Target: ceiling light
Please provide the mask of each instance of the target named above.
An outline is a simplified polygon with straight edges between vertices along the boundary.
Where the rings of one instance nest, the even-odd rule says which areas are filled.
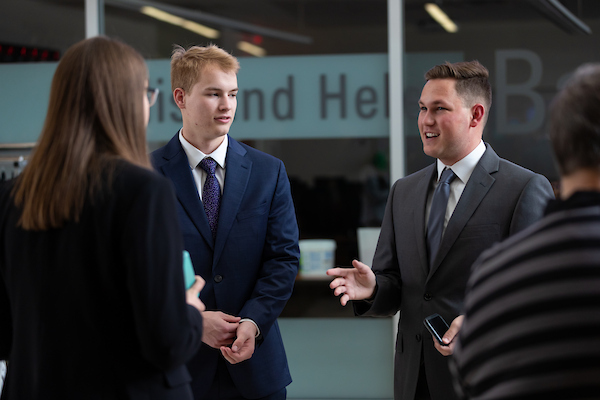
[[[184,20],[182,27],[188,30],[196,33],[205,37],[212,39],[217,39],[220,35],[219,31],[208,27],[204,25],[188,20]]]
[[[432,18],[442,26],[447,32],[454,33],[458,31],[458,27],[440,8],[440,7],[433,3],[426,3],[424,6],[426,10]]]
[[[263,48],[245,41],[239,41],[237,45],[238,49],[246,52],[257,57],[264,57],[266,54],[266,50]]]
[[[139,12],[142,8],[149,7],[162,11],[173,16],[177,16],[183,19],[207,24],[221,28],[225,28],[240,32],[244,32],[296,43],[309,44],[313,43],[312,37],[297,34],[248,23],[188,8],[175,6],[164,1],[138,0],[102,0],[106,5]],[[187,2],[191,4],[195,2]]]
[[[189,20],[171,14],[150,6],[145,6],[140,9],[140,12],[155,19],[175,25],[183,28],[208,38],[211,39],[217,39],[220,35],[219,31]]]

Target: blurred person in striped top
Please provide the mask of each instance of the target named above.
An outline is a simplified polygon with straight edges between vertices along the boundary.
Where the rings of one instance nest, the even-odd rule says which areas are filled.
[[[465,316],[454,351],[453,369],[457,389],[464,399],[600,399],[600,64],[587,64],[578,68],[551,105],[549,133],[561,178],[559,199],[549,202],[544,218],[533,226],[486,251],[475,264],[467,288],[465,303]]]

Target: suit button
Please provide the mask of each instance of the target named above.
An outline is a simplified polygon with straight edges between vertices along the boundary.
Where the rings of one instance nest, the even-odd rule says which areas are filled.
[[[430,293],[426,293],[424,296],[424,300],[429,301],[432,299],[432,295]]]
[[[422,334],[416,334],[416,339],[419,343],[420,342],[422,338],[421,335]]]
[[[216,283],[220,283],[223,279],[224,278],[220,275],[216,275],[214,278],[214,280]]]

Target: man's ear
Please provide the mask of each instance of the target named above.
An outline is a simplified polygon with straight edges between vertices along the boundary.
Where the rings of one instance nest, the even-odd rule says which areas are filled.
[[[178,107],[180,109],[184,109],[185,107],[185,93],[183,89],[181,88],[176,88],[173,92],[173,98],[175,103]]]
[[[482,123],[484,119],[485,111],[485,109],[482,104],[477,103],[473,106],[471,110],[472,112],[472,116],[470,124],[471,127],[475,127]]]

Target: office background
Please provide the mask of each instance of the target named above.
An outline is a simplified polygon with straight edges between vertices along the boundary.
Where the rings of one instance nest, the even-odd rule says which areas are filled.
[[[232,136],[283,160],[290,176],[302,239],[335,239],[335,264],[348,265],[359,253],[358,228],[378,227],[388,188],[398,174],[390,172],[390,163],[400,164],[404,175],[415,171],[433,161],[422,153],[416,121],[424,71],[438,62],[477,59],[489,68],[494,94],[494,102],[484,137],[499,155],[542,174],[556,182],[557,176],[546,135],[546,113],[551,99],[569,74],[582,63],[600,61],[600,2],[596,0],[290,0],[180,0],[156,1],[126,0],[2,0],[0,7],[0,170],[6,177],[19,172],[42,125],[53,68],[66,48],[87,36],[86,7],[96,7],[101,33],[121,39],[138,49],[148,60],[151,84],[162,88],[160,103],[152,109],[148,136],[150,149],[161,146],[178,128],[177,110],[170,100],[168,62],[173,43],[186,45],[214,43],[239,56],[242,67],[238,78],[241,91]],[[392,398],[393,320],[354,319],[350,310],[341,308],[327,287],[326,279],[299,279],[293,296],[281,319],[294,381],[289,390],[289,398]],[[390,85],[390,44],[395,40],[401,43],[402,88]],[[448,32],[426,10],[427,3],[434,3],[457,25],[457,32]],[[400,116],[402,145],[399,157],[392,147],[390,121]],[[401,9],[400,30],[399,38],[392,35],[389,11],[395,6]],[[391,108],[389,98],[400,93],[402,108]]]

